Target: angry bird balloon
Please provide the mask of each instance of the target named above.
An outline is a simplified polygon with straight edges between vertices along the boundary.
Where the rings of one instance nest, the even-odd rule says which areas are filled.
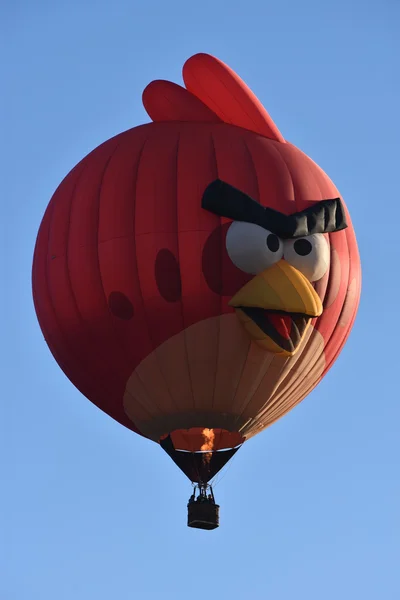
[[[259,433],[296,406],[323,378],[343,347],[354,322],[360,295],[360,264],[355,236],[346,206],[334,184],[315,162],[284,138],[262,105],[242,80],[223,62],[207,54],[196,54],[185,63],[183,70],[184,87],[162,80],[152,81],[143,92],[143,104],[152,121],[124,132],[103,143],[79,162],[61,183],[51,199],[39,229],[33,263],[33,296],[38,319],[49,348],[65,374],[83,395],[121,424],[159,444],[204,494],[208,482],[246,440]]]

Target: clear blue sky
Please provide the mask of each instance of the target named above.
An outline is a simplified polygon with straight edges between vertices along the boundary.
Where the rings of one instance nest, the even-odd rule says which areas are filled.
[[[400,91],[398,67],[400,52],[400,4],[395,0],[246,0],[158,1],[98,0],[4,0],[0,11],[2,80],[1,217],[2,344],[0,546],[0,600],[223,599],[324,600],[398,600],[400,596],[400,495],[399,286],[399,184]],[[141,104],[141,90],[154,77],[180,82],[182,62],[195,52],[210,52],[225,61],[246,80],[271,114],[284,136],[316,160],[337,184],[350,209],[358,237],[363,267],[363,294],[357,321],[344,351],[321,385],[293,412],[243,447],[215,491],[222,508],[220,529],[210,533],[187,529],[185,519],[190,483],[156,445],[128,432],[88,402],[66,379],[48,351],[36,321],[31,298],[30,276],[33,247],[40,220],[52,193],[65,174],[90,150],[116,133],[148,120]]]

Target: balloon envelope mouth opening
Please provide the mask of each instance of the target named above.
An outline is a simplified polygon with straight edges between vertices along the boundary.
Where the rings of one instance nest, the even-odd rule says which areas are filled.
[[[201,451],[195,451],[177,450],[174,446],[171,435],[164,436],[159,442],[164,451],[170,456],[175,463],[192,482],[204,486],[215,477],[215,476],[227,463],[236,453],[241,446],[236,447],[219,451],[213,448],[213,429],[203,428],[203,446],[207,446]]]
[[[215,452],[235,448],[243,443],[246,439],[238,432],[230,431],[220,428],[195,427],[187,429],[179,429],[165,434],[160,437],[160,442],[170,436],[172,442],[175,450],[200,453]]]

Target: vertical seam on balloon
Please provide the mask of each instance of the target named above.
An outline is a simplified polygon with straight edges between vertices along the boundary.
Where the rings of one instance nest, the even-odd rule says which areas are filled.
[[[222,299],[223,297],[221,293],[219,296],[219,315],[217,321],[218,332],[217,335],[217,343],[215,364],[214,379],[213,392],[211,402],[211,411],[213,411],[216,388],[217,382],[217,378],[219,359],[221,328],[222,304]],[[212,157],[216,173],[216,177],[218,180],[218,164],[215,140],[211,129],[211,141]],[[220,243],[220,254],[221,276],[221,280],[223,276],[223,252],[222,243]],[[222,224],[222,219],[220,217],[220,228]],[[223,239],[221,235],[221,240]]]
[[[321,355],[321,354],[313,354],[314,361],[307,371],[303,369],[300,371],[303,376],[300,380],[296,375],[287,381],[289,375],[297,374],[301,355],[298,359],[286,373],[284,379],[276,386],[274,388],[268,401],[259,415],[259,422],[262,422],[266,416],[271,417],[278,412],[280,408],[290,398],[294,388],[299,388],[306,378],[311,372]],[[314,338],[313,333],[316,332],[312,332],[302,352],[306,353]],[[284,413],[285,414],[301,400],[297,399],[290,406]],[[278,391],[281,385],[285,383],[286,380],[286,386],[280,391]],[[305,366],[306,369],[309,364],[308,361]],[[305,399],[305,394],[301,399]]]
[[[285,414],[289,410],[296,405],[306,397],[306,394],[300,396],[302,398],[296,397],[293,402],[293,395],[304,383],[306,379],[310,377],[317,366],[322,354],[323,354],[324,347],[323,344],[320,348],[320,352],[314,352],[312,355],[312,360],[306,362],[299,371],[299,366],[293,365],[291,369],[287,372],[284,380],[274,389],[275,396],[268,405],[268,411],[271,411],[271,416],[282,406],[288,401],[290,402],[290,408],[283,413]],[[308,353],[315,337],[319,333],[313,330],[302,352],[306,354]],[[280,386],[281,386],[292,372],[296,373],[298,372],[301,377],[295,377],[286,382],[286,386],[280,391],[278,391]],[[259,416],[262,418],[265,416],[266,412]]]
[[[137,187],[138,177],[140,165],[145,147],[148,139],[145,139],[142,145],[137,158],[136,165],[135,174],[134,196],[132,204],[133,208],[133,241],[134,247],[133,252],[136,268],[138,289],[141,301],[141,307],[145,316],[147,316],[144,303],[141,286],[139,273],[136,246],[136,235],[135,231],[136,217],[136,209]],[[151,393],[148,394],[145,383],[141,377],[137,367],[134,372],[135,372],[148,397],[149,397],[160,414],[162,415],[163,412],[155,401]],[[144,320],[146,326],[149,339],[150,339],[152,350],[154,353],[154,343],[151,335],[150,328],[147,321],[147,317]],[[129,391],[129,395],[137,402],[137,400]],[[128,382],[126,382],[125,390],[126,392]],[[156,354],[156,360],[158,364],[158,358]]]
[[[279,159],[279,161],[284,167],[289,176],[289,180],[291,184],[293,195],[294,202],[297,209],[297,207],[296,188],[293,179],[291,171],[280,151],[281,147],[286,148],[286,146],[281,144],[278,146],[273,143],[268,146]]]
[[[289,176],[289,180],[291,181],[294,201],[297,206],[296,197],[296,191],[293,180],[291,172],[278,147],[276,147],[274,143],[270,143],[269,147],[278,158],[280,162],[284,167]],[[246,142],[246,147],[250,157],[252,166],[254,170],[256,180],[258,189],[258,200],[261,204],[261,192],[258,179],[256,165],[255,165],[252,153],[249,147]],[[265,377],[272,363],[270,363],[267,370],[262,377],[258,385],[247,402],[242,409],[242,415],[246,409],[249,405],[251,401],[257,393],[260,388]],[[257,426],[259,423],[259,417],[258,415],[252,419],[251,427]],[[287,360],[282,367],[282,371],[287,364]],[[269,400],[270,402],[274,390],[270,394]]]
[[[257,172],[252,155],[245,139],[243,139],[243,143],[245,152],[249,159],[249,164],[253,172],[254,178],[257,188],[257,199],[260,203],[260,190]],[[246,366],[248,362],[251,349],[252,345],[252,341],[249,341],[246,357],[242,365],[241,372],[237,382],[236,388],[232,400],[232,404],[236,403],[235,402],[240,385]],[[235,423],[237,423],[245,410],[254,394],[248,400],[248,401],[242,408],[240,413],[236,416]]]
[[[121,146],[120,142],[114,149],[106,163],[100,183],[98,197],[97,232],[97,238],[96,247],[98,270],[105,303],[105,305],[108,309],[108,305],[101,272],[100,261],[98,249],[99,249],[99,235],[100,215],[101,197],[102,183],[106,174],[107,169],[116,151]],[[131,365],[129,361],[126,357],[126,353],[124,344],[122,344],[117,331],[111,318],[110,321],[111,327],[114,332],[116,341],[121,350],[122,356],[128,368],[129,374],[131,374]],[[137,372],[137,375],[147,394],[146,386]],[[163,412],[154,401],[154,404],[158,409],[161,414],[163,414]],[[136,192],[135,194],[135,207],[136,205]],[[160,366],[159,367],[162,376],[163,375]],[[159,362],[156,352],[157,363]],[[140,282],[139,274],[138,276],[138,282]],[[140,160],[142,153],[141,151],[139,159]],[[122,405],[123,407],[123,399],[121,399]],[[126,389],[126,381],[124,390]],[[151,394],[147,395],[151,398]]]
[[[50,289],[48,283],[48,265],[49,241],[47,245],[46,274],[46,287],[49,300],[58,328],[62,335],[63,341],[66,346],[69,350],[71,356],[76,360],[76,356],[66,338],[64,330],[58,319]],[[69,206],[69,211],[70,213],[72,200],[80,179],[85,169],[86,165],[82,160],[80,171],[73,186],[72,194],[70,195]],[[93,389],[89,379],[86,377],[81,377],[79,383],[77,383],[78,389],[82,389],[82,383],[85,390]],[[58,358],[59,354],[57,350],[55,357],[60,366],[66,374],[71,370],[66,367],[64,361]],[[67,261],[68,237],[69,232],[67,229],[66,244],[66,252],[62,255],[65,261]],[[66,273],[68,286],[71,289],[67,262],[66,263]],[[72,294],[73,301],[76,307],[78,319],[82,321],[82,318],[77,308],[74,295]],[[55,202],[52,209],[51,221],[52,223],[55,207]],[[51,224],[50,222],[49,227],[48,241],[51,233]],[[94,390],[97,396],[96,387]]]
[[[297,205],[296,190],[293,179],[291,171],[289,167],[280,152],[278,148],[273,143],[270,147],[272,148],[274,153],[279,157],[280,162],[284,165],[287,172],[290,180],[292,184],[293,195],[296,207]],[[264,407],[264,411],[268,410],[271,405],[275,406],[276,403],[282,403],[278,400],[282,400],[283,395],[283,402],[287,396],[283,393],[288,390],[285,388],[277,397],[273,398],[273,395],[279,387],[283,382],[281,382],[271,393],[268,404]],[[251,399],[256,395],[261,386],[264,379],[265,375],[264,375],[258,385],[251,397],[243,409],[243,413],[246,408],[250,403]],[[260,414],[253,420],[252,427],[256,425],[260,422]],[[295,365],[294,363],[290,369],[286,372],[284,382],[287,377]],[[252,156],[249,148],[250,157]],[[287,364],[287,360],[284,366],[284,368]],[[255,170],[255,164],[254,167]]]
[[[155,351],[155,346],[147,320],[147,315],[144,302],[143,297],[139,273],[138,262],[136,248],[136,224],[137,186],[140,166],[145,147],[147,143],[147,139],[145,139],[139,152],[136,162],[136,167],[134,177],[135,177],[134,196],[132,204],[133,214],[133,255],[136,267],[138,289],[141,303],[141,307],[146,318],[144,320],[147,331],[148,337],[150,341],[152,349],[152,352],[154,352],[156,361],[162,376],[162,374],[157,353]],[[147,395],[151,400],[158,411],[162,416],[164,413],[162,409],[153,398],[152,394],[147,391],[145,383],[141,377],[137,368],[136,367],[135,372]]]
[[[291,397],[294,392],[294,388],[303,384],[307,377],[311,377],[317,366],[320,358],[329,341],[333,337],[335,330],[334,328],[328,339],[328,342],[324,343],[319,353],[314,353],[312,357],[312,361],[309,361],[305,367],[309,367],[301,370],[301,378],[288,383],[284,389],[279,392],[270,407],[274,406],[275,411],[270,415],[272,416],[282,404]],[[307,347],[311,344],[314,337],[317,333],[317,330],[314,330],[311,335],[305,347],[302,352],[307,352]],[[295,400],[290,406],[294,407],[306,398],[307,392],[300,398]],[[316,184],[319,190],[320,197],[322,198],[322,191],[319,183],[316,179]],[[331,278],[329,278],[326,295],[331,284],[330,283]],[[344,302],[346,297],[345,295],[340,315],[342,313]],[[333,251],[333,246],[330,242],[330,250]],[[349,266],[348,277],[350,273],[350,264]],[[348,247],[347,240],[346,241],[347,248]],[[286,414],[287,410],[283,413]]]
[[[147,321],[147,314],[143,297],[140,279],[136,247],[136,217],[137,195],[137,188],[139,176],[140,165],[143,157],[144,149],[148,140],[145,139],[142,146],[137,162],[136,168],[133,205],[133,211],[134,233],[133,237],[134,245],[134,255],[138,280],[138,285],[143,311],[146,317],[145,322],[153,353],[154,353],[159,371],[165,383],[166,388],[173,404],[174,403],[171,394],[160,365],[159,359],[149,325]],[[148,394],[162,416],[165,412],[156,402],[151,394]],[[135,371],[144,388],[147,389],[137,370]]]
[[[350,334],[356,318],[359,303],[359,299],[356,303],[353,315],[349,323],[346,334],[338,348],[336,352],[328,364],[325,365],[323,372],[316,381],[309,389],[307,393],[308,395],[312,391],[325,376],[331,368],[337,359],[347,340]],[[359,282],[357,288],[360,289]]]
[[[358,309],[359,303],[359,293],[361,281],[360,277],[355,276],[357,281],[357,299],[354,308],[354,312],[351,319],[350,319],[346,334],[343,339],[337,350],[330,361],[325,367],[322,377],[326,374],[336,360],[341,351],[349,336],[355,320]],[[338,324],[343,313],[345,306],[345,302],[348,291],[350,276],[351,269],[352,263],[351,254],[349,251],[349,274],[348,278],[346,295],[342,306],[340,314],[338,318],[337,322]],[[348,230],[345,230],[346,241],[348,250],[350,247],[348,236]],[[328,343],[324,346],[327,347]]]
[[[83,174],[85,169],[82,170],[72,192],[69,205],[68,218],[67,234],[66,249],[65,261],[66,269],[66,278],[70,293],[79,321],[83,324],[84,328],[91,338],[92,337],[92,333],[90,328],[80,312],[76,296],[72,285],[70,272],[69,259],[70,232],[71,224],[71,217],[74,200],[79,181]]]
[[[70,197],[68,211],[68,218],[66,239],[65,258],[64,256],[66,270],[65,271],[67,284],[69,288],[72,299],[79,321],[84,324],[86,329],[86,324],[79,310],[75,294],[72,287],[68,259],[68,255],[70,228],[70,220],[73,201],[78,185],[87,165],[86,163],[82,163],[82,168],[74,184]],[[55,316],[57,314],[54,308],[53,300],[51,294],[50,289],[48,289]],[[86,376],[82,379],[86,387],[88,384],[88,379]],[[59,323],[59,322],[56,316],[57,323],[61,331],[63,330]],[[89,383],[89,389],[91,386],[90,381]],[[72,352],[73,356],[76,353]]]
[[[275,387],[270,396],[268,404],[264,410],[268,410],[271,406],[275,406],[277,402],[279,405],[283,399],[284,402],[286,396],[284,395],[287,390],[287,387],[274,398],[273,396],[282,384],[287,378],[290,373],[296,364],[294,363],[291,367],[289,362],[289,369],[286,371],[284,379],[279,385]],[[295,205],[297,208],[297,192],[290,167],[289,167],[281,154],[280,149],[273,144],[271,144],[271,148],[276,155],[284,166],[289,176],[289,180],[291,181]],[[259,388],[263,381],[261,381],[254,394],[256,394]],[[309,339],[306,345],[307,346],[310,341]],[[259,423],[260,419],[257,419],[257,423]],[[289,389],[291,387],[289,382]],[[285,362],[285,367],[287,364]]]
[[[137,255],[136,250],[136,235],[135,231],[136,217],[136,206],[137,186],[138,176],[140,164],[142,157],[147,141],[147,139],[145,139],[140,149],[136,162],[136,168],[134,171],[134,195],[132,204],[133,232],[133,236],[132,234],[133,244],[133,255],[136,268],[138,289],[141,302],[141,307],[145,315],[146,313],[143,298],[139,274],[138,265]],[[144,319],[145,324],[147,329],[148,336],[151,342],[152,348],[154,351],[154,346],[151,335],[149,325],[148,327],[147,319]],[[144,383],[140,377],[138,371],[136,373],[144,388],[146,390]]]
[[[45,263],[45,285],[51,309],[53,313],[55,321],[61,333],[65,344],[65,336],[63,330],[60,326],[48,283],[48,274],[49,254],[50,244],[49,244],[51,232],[51,225],[55,208],[55,201],[53,201],[49,211],[49,215]],[[37,290],[35,282],[36,277],[33,277],[33,290],[34,304],[36,305]],[[45,338],[51,338],[46,328],[40,323],[41,328]],[[35,272],[37,268],[37,258],[35,250],[33,270]],[[59,355],[58,349],[56,349],[54,344],[52,351],[55,355],[55,357]],[[56,359],[62,369],[64,370],[63,365],[64,361]]]
[[[186,359],[192,398],[192,402],[193,408],[196,408],[192,377],[190,366],[189,354],[187,342],[187,335],[184,314],[183,286],[181,269],[180,254],[179,231],[179,206],[180,202],[178,169],[179,167],[179,154],[180,134],[178,131],[176,144],[175,169],[175,195],[176,199],[175,206],[176,237],[177,259],[181,281],[181,295],[180,299],[181,311],[182,327]]]
[[[98,274],[101,288],[103,294],[104,304],[106,311],[107,317],[109,317],[109,311],[106,293],[103,280],[101,269],[99,253],[99,245],[100,231],[99,233],[101,204],[102,186],[107,170],[113,157],[122,143],[118,143],[113,149],[107,160],[106,160],[99,184],[97,196],[97,214],[96,237],[96,254]],[[131,366],[126,354],[126,350],[119,337],[112,319],[108,318],[109,325],[114,334],[115,347],[120,349],[122,359],[130,372]]]
[[[277,395],[269,402],[266,408],[266,412],[273,408],[272,414],[278,410],[290,397],[293,392],[295,387],[299,387],[304,381],[313,371],[317,364],[323,351],[324,346],[322,348],[322,352],[313,354],[311,361],[307,362],[301,372],[302,377],[299,379],[295,378],[286,382],[286,385],[279,391],[278,391],[296,365],[298,361],[295,362],[288,370],[285,375],[285,379],[274,389],[273,393]],[[305,346],[302,351],[302,354],[307,352],[316,334],[316,330],[313,330]],[[318,181],[315,182],[319,190],[319,196],[322,197],[322,192]],[[306,397],[304,396],[299,400],[295,400],[293,407]],[[288,169],[291,179],[292,179],[291,171],[289,167]],[[265,416],[265,412],[259,417]],[[302,360],[300,356],[298,360]]]
[[[93,332],[87,321],[83,317],[79,309],[76,297],[72,285],[70,275],[70,270],[68,256],[69,241],[70,235],[71,217],[74,195],[71,198],[68,225],[68,237],[66,261],[67,269],[67,278],[72,297],[80,320],[83,324],[86,331],[93,340]],[[115,151],[116,151],[120,144],[118,142],[113,148],[107,158],[105,164],[99,185],[99,189],[97,195],[97,203],[100,203],[101,186],[104,176],[104,174],[111,159]],[[118,406],[116,411],[112,411],[116,414],[109,413],[114,418],[118,415],[117,420],[120,421],[122,416],[126,416],[123,407],[123,398],[121,398],[121,406]],[[97,259],[101,287],[103,291],[105,302],[105,306],[108,307],[101,276],[98,251],[98,245],[96,241],[96,246],[95,250]],[[103,382],[102,386],[106,388],[112,397],[112,388],[107,385]],[[117,342],[116,347],[121,346],[116,335],[115,338]],[[111,323],[111,326],[115,334],[115,329]],[[122,347],[121,349],[123,357],[125,357]],[[98,224],[97,226],[97,241],[98,239]],[[122,413],[120,412],[122,408]]]
[[[143,300],[141,292],[136,253],[136,245],[135,234],[134,229],[132,234],[121,236],[117,236],[108,240],[126,238],[131,237],[133,241],[133,247],[134,249],[133,254],[136,265],[137,281],[142,311],[145,312]],[[133,167],[136,176],[135,185],[135,195],[132,203],[133,209],[133,230],[135,226],[135,217],[136,187],[137,176],[140,160],[146,143],[145,139],[140,149]],[[156,409],[162,416],[162,411],[153,399],[151,393],[149,393],[143,380],[140,376],[139,371],[136,370],[135,373],[147,397],[152,399],[153,405]],[[148,412],[141,401],[134,397],[127,387],[128,385],[129,379],[125,382],[124,393],[127,393],[136,402]],[[124,413],[132,424],[138,429],[139,433],[141,433],[137,427],[134,420],[129,416],[125,409],[125,405],[124,398],[122,398],[122,406]],[[150,342],[152,341],[146,318],[144,320]],[[104,242],[98,241],[97,248]],[[149,413],[152,418],[154,414]]]
[[[320,359],[323,352],[323,346],[321,346],[322,350],[317,356],[317,358],[306,372],[303,370],[300,371],[303,376],[300,380],[296,378],[292,382],[289,388],[285,390],[285,394],[282,398],[282,394],[277,397],[277,401],[270,406],[271,410],[269,412],[268,417],[274,421],[278,418],[285,415],[296,406],[305,399],[308,394],[308,390],[315,385],[314,381],[311,386],[307,386],[307,380],[315,369]],[[299,389],[301,393],[296,394]],[[305,383],[307,387],[303,387]],[[318,377],[314,380],[317,381]]]
[[[349,336],[351,331],[357,314],[358,301],[355,306],[354,312],[350,322],[345,336],[342,340],[341,344],[338,346],[337,350],[328,364],[326,364],[324,369],[322,373],[307,389],[302,399],[297,402],[293,407],[300,403],[318,384],[322,380],[333,365],[344,346]],[[342,309],[337,322],[339,322],[341,316],[344,308],[344,302],[342,308]],[[357,288],[359,290],[359,284]]]
[[[287,357],[284,363],[280,365],[279,378],[270,392],[268,398],[264,403],[257,416],[257,420],[255,419],[254,423],[258,423],[260,416],[267,408],[272,401],[273,403],[273,397],[279,387],[284,381],[287,375],[291,369],[285,371],[289,361],[289,357]],[[264,380],[267,376],[269,369],[273,366],[275,366],[275,355],[268,364],[266,369],[253,393],[252,399],[254,398],[262,385]]]

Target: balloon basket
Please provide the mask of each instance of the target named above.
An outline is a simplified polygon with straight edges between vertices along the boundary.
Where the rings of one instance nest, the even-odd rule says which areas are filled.
[[[212,530],[219,527],[219,505],[216,504],[211,486],[199,484],[198,488],[200,493],[196,499],[196,488],[188,503],[188,519],[187,523],[188,527],[206,530]],[[207,496],[207,488],[209,488],[210,492]]]

